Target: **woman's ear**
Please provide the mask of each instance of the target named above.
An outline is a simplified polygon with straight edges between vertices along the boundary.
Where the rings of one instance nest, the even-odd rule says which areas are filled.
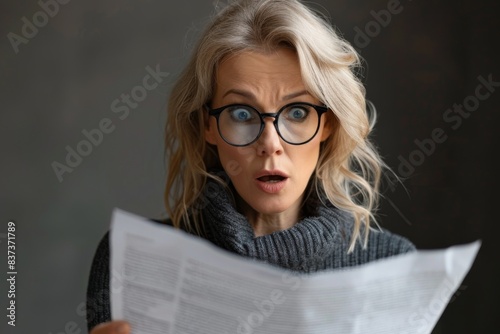
[[[325,141],[330,135],[332,135],[334,127],[334,124],[333,124],[336,120],[331,110],[329,110],[324,114],[325,118],[323,127],[321,135],[321,142]]]
[[[205,129],[204,133],[205,139],[209,144],[216,145],[217,131],[217,126],[215,122],[214,123],[214,118],[209,116],[206,108],[206,106],[203,108],[205,109],[204,116]]]

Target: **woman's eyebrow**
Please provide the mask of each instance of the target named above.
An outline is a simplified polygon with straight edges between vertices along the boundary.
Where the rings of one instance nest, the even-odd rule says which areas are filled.
[[[311,95],[305,90],[298,92],[287,95],[283,98],[284,101],[293,99],[294,98],[304,95]]]
[[[223,96],[223,98],[230,94],[234,94],[242,96],[255,101],[256,99],[255,95],[253,93],[236,89],[229,89]]]
[[[239,90],[237,89],[229,89],[223,96],[223,98],[230,94],[234,94],[239,95],[252,100],[257,100],[256,96],[252,93],[248,91]],[[301,91],[289,94],[283,97],[283,101],[291,100],[291,99],[304,95],[310,95],[308,91],[304,90],[302,91]]]

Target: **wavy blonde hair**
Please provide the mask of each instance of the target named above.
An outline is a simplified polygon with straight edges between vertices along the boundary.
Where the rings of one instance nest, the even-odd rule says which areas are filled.
[[[319,159],[311,181],[312,188],[339,208],[352,213],[355,222],[349,250],[353,250],[357,239],[366,244],[371,223],[376,223],[375,214],[378,204],[380,179],[385,166],[369,138],[375,119],[368,114],[364,87],[357,76],[357,72],[361,67],[360,57],[352,46],[337,34],[325,17],[296,0],[245,0],[232,2],[216,15],[203,33],[187,65],[174,86],[169,99],[165,141],[168,166],[165,194],[165,202],[167,213],[177,228],[183,223],[185,228],[198,232],[202,227],[201,213],[195,209],[208,177],[215,178],[224,185],[224,180],[218,179],[206,171],[220,164],[217,154],[204,140],[205,123],[203,107],[212,97],[218,63],[227,55],[248,50],[260,52],[270,51],[283,46],[292,47],[298,55],[302,76],[306,89],[330,109],[335,119],[332,135],[321,146]]]

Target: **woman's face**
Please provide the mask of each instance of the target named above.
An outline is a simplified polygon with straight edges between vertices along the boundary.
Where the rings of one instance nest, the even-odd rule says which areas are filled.
[[[248,146],[236,147],[225,142],[218,132],[216,118],[209,117],[205,135],[206,141],[217,147],[220,161],[245,205],[246,209],[254,212],[243,212],[249,217],[255,218],[283,216],[296,222],[298,218],[301,203],[306,187],[318,161],[321,141],[325,140],[330,133],[330,126],[326,122],[326,113],[321,117],[321,124],[318,132],[312,140],[302,145],[291,145],[281,139],[273,125],[274,118],[266,116],[264,130],[258,140]],[[262,113],[275,113],[283,106],[293,102],[306,102],[317,105],[321,103],[306,91],[301,75],[298,60],[294,51],[283,48],[271,53],[244,52],[227,58],[221,62],[217,72],[215,94],[210,107],[214,109],[231,104],[246,104],[254,107]]]

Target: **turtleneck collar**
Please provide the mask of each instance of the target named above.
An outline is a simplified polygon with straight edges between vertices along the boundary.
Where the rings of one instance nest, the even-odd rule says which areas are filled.
[[[230,190],[209,178],[206,186],[209,191],[205,191],[205,198],[202,213],[205,238],[217,245],[234,253],[270,263],[278,266],[296,271],[305,272],[315,271],[324,265],[326,257],[331,256],[334,249],[339,249],[339,244],[343,245],[347,250],[353,217],[331,205],[319,205],[316,210],[316,215],[308,216],[300,220],[291,228],[263,236],[255,237],[253,229],[246,217],[235,209],[234,201]]]

